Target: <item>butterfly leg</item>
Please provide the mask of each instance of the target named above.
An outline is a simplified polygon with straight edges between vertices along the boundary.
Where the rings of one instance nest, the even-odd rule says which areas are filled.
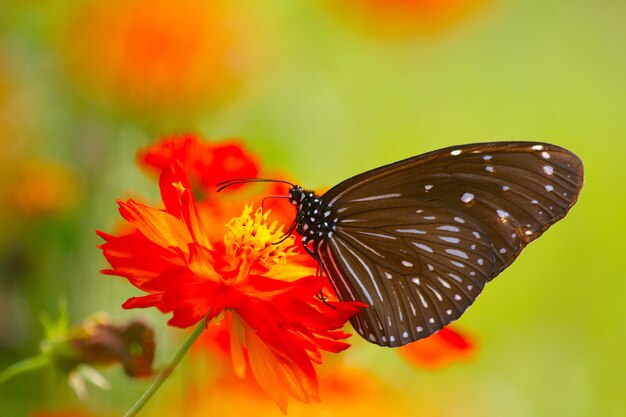
[[[279,241],[271,243],[274,245],[277,245],[281,243],[291,236],[293,232],[297,225],[297,223],[298,222],[294,221],[289,228],[283,235],[283,236]]]
[[[317,261],[316,276],[320,277],[326,272],[320,258],[316,253],[316,252],[312,250],[308,247],[308,242],[303,241],[302,245],[305,250],[311,257]],[[325,304],[333,309],[337,309],[335,307],[327,302],[327,298],[324,294],[322,288],[317,295],[317,298]],[[293,231],[297,224],[298,223],[294,221],[294,222],[286,233],[288,237]],[[284,240],[284,238],[280,241]]]
[[[323,273],[325,273],[324,267],[318,255],[313,251],[309,248],[307,244],[303,244],[304,249],[306,250],[309,255],[317,261],[317,265],[316,276],[321,278]],[[327,302],[328,297],[324,295],[322,288],[317,295],[317,298],[332,309],[336,309],[336,307],[332,305]]]

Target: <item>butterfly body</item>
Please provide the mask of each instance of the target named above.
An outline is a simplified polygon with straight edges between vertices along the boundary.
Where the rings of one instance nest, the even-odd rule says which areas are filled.
[[[297,208],[295,226],[307,251],[320,262],[339,298],[344,301],[361,301],[369,305],[351,320],[356,331],[368,341],[384,346],[400,346],[430,335],[461,316],[474,301],[487,283],[514,261],[524,247],[564,216],[576,200],[582,186],[583,173],[582,164],[574,154],[555,145],[526,142],[493,142],[452,147],[413,157],[366,172],[342,182],[322,195],[295,185],[290,189],[289,200]]]
[[[297,211],[295,222],[296,226],[296,230],[302,237],[303,244],[306,245],[311,242],[316,243],[325,239],[332,238],[333,232],[336,231],[336,225],[338,218],[334,212],[329,206],[320,196],[309,190],[305,190],[298,186],[294,186],[289,193],[289,202],[296,207]]]

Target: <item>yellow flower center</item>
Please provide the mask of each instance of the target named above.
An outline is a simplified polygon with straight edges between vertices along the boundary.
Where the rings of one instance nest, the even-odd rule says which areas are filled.
[[[253,212],[253,204],[246,204],[241,216],[231,219],[227,225],[228,231],[224,238],[227,254],[239,259],[248,266],[253,262],[257,262],[269,269],[270,273],[277,268],[285,264],[294,249],[294,239],[292,235],[285,239],[282,226],[275,221],[269,224],[268,219],[269,211],[265,212],[259,207]]]

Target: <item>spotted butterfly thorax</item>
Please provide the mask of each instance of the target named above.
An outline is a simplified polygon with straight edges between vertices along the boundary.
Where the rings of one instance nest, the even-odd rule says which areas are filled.
[[[322,195],[290,183],[289,199],[298,212],[289,233],[295,229],[302,237],[303,247],[320,263],[341,301],[360,301],[370,305],[351,319],[352,326],[364,339],[382,346],[401,346],[428,336],[460,317],[474,301],[487,283],[513,262],[523,248],[564,216],[576,201],[583,183],[583,164],[576,155],[555,145],[529,142],[495,142],[464,145],[442,149],[396,162],[355,176],[340,183]],[[222,188],[244,180],[234,180],[223,184]]]

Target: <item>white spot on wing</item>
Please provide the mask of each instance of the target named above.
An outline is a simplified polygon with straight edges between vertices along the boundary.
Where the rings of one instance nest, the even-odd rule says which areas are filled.
[[[414,246],[415,246],[427,252],[432,253],[434,252],[433,249],[426,245],[421,243],[416,242],[412,242]]]
[[[416,229],[396,229],[396,232],[402,233],[419,234],[426,234],[426,232],[422,230]]]
[[[467,203],[471,202],[474,198],[474,194],[466,192],[461,196],[461,200],[465,203]]]
[[[492,156],[490,155],[484,155],[483,158],[484,160],[488,160],[492,159]]]
[[[459,217],[454,217],[454,220],[459,223],[464,224],[465,222],[465,220]]]
[[[413,267],[413,263],[412,263],[408,261],[404,260],[400,263],[406,267]]]
[[[492,166],[486,166],[485,169],[486,171],[491,172],[493,173],[494,171],[494,167]]]
[[[553,186],[548,184],[549,185],[545,185],[545,187],[546,191],[550,192],[554,190],[554,187]]]
[[[505,218],[509,217],[509,213],[503,210],[498,209],[496,212],[497,212],[498,216],[502,217],[500,218]]]
[[[437,227],[438,230],[454,232],[458,232],[461,230],[457,227],[452,225],[443,225],[445,226],[441,226]]]
[[[396,237],[394,236],[382,233],[370,232],[366,231],[356,230],[355,232],[360,234],[378,237],[392,240],[396,240]]]
[[[429,185],[425,185],[424,187],[426,191],[428,191],[433,188],[433,185],[431,184],[427,184]]]
[[[385,199],[392,198],[396,198],[401,196],[401,194],[399,193],[389,193],[391,194],[378,195],[365,197],[357,199],[351,200],[348,202],[355,202],[372,201]]]
[[[453,150],[452,152],[451,150],[451,155],[457,156],[457,155],[461,154],[461,150]]]
[[[503,191],[507,191],[511,188],[507,185],[503,185],[502,188]]]
[[[541,156],[545,159],[550,159],[550,154],[548,152],[544,151],[541,154]]]
[[[437,278],[442,285],[446,288],[451,289],[451,287],[449,283],[442,278],[441,277],[437,277]]]
[[[547,165],[543,167],[543,171],[548,175],[552,175],[554,172],[554,170],[552,166],[549,166]]]
[[[541,145],[536,145],[532,146],[532,149],[535,150],[542,150],[543,148],[543,146]]]
[[[462,282],[462,280],[458,275],[451,273],[447,273],[448,276],[458,282]]]
[[[427,284],[426,284],[430,291],[435,295],[439,302],[442,302],[443,300],[443,299],[440,293],[434,288],[431,285]]]
[[[445,253],[446,252],[450,254],[464,259],[468,259],[468,257],[467,253],[457,249],[445,249]]]
[[[424,307],[424,308],[428,308],[429,307],[427,302],[419,290],[417,290],[418,295],[420,299],[420,301]]]
[[[460,241],[460,239],[455,237],[441,236],[439,236],[439,239],[446,242],[451,243],[459,243]]]
[[[410,280],[417,285],[421,285],[421,282],[419,277],[415,277]]]

